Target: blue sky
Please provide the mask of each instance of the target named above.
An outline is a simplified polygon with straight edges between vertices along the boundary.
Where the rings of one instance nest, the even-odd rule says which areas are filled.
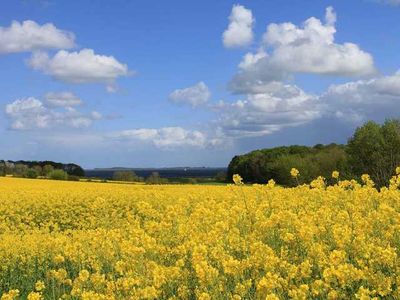
[[[52,160],[77,163],[87,167],[126,166],[141,167],[190,166],[226,166],[233,155],[260,148],[291,144],[344,143],[355,128],[367,120],[381,121],[390,117],[400,117],[400,26],[398,20],[400,13],[400,0],[311,1],[121,1],[18,1],[4,0],[0,5],[0,159]]]

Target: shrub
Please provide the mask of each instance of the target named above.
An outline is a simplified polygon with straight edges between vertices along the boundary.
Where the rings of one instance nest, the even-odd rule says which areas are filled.
[[[136,181],[140,181],[139,177],[132,171],[115,171],[113,175],[113,180],[118,181],[126,181],[131,182]]]
[[[60,169],[55,170],[51,171],[48,175],[49,178],[55,180],[66,180],[68,176],[66,172]]]
[[[38,173],[35,169],[31,168],[26,171],[25,176],[26,178],[30,178],[32,179],[37,178],[39,174]]]
[[[166,184],[168,183],[168,179],[166,178],[161,178],[158,172],[152,172],[152,174],[146,179],[146,183],[149,184]]]

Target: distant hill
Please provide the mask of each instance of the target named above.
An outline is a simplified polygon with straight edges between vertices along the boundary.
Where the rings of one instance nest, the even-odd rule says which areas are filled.
[[[85,176],[85,172],[83,168],[80,166],[76,164],[72,163],[68,163],[66,164],[57,162],[49,161],[26,161],[22,160],[16,161],[6,160],[8,161],[2,160],[0,160],[0,164],[4,164],[9,168],[13,169],[16,165],[21,164],[27,166],[28,168],[32,168],[36,166],[39,166],[43,168],[43,167],[47,165],[51,165],[54,169],[61,169],[65,171],[68,175],[72,175],[81,177]]]

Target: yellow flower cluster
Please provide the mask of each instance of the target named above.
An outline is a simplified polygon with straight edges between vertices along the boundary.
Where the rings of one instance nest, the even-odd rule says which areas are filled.
[[[235,176],[236,185],[218,186],[184,185],[132,185],[105,183],[67,182],[10,178],[0,178],[0,299],[260,299],[400,299],[400,173],[392,178],[390,187],[377,190],[368,176],[363,176],[363,183],[337,180],[333,186],[329,186],[323,177],[318,178],[310,185],[300,185],[294,188],[279,187],[272,181],[264,185],[243,185],[241,177]],[[300,174],[293,171],[294,178]]]
[[[298,169],[294,168],[292,168],[290,172],[291,176],[295,178],[299,176],[300,173],[299,173]]]

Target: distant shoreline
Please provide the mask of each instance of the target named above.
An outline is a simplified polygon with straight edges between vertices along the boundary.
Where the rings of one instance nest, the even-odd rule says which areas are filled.
[[[142,177],[146,177],[150,176],[154,172],[158,172],[161,178],[209,178],[214,177],[220,172],[226,172],[227,168],[219,167],[221,168],[197,167],[182,167],[160,168],[134,168],[114,167],[112,168],[105,168],[85,169],[85,177],[95,177],[105,179],[111,179],[114,172],[121,170],[130,171],[134,171],[138,176]]]

